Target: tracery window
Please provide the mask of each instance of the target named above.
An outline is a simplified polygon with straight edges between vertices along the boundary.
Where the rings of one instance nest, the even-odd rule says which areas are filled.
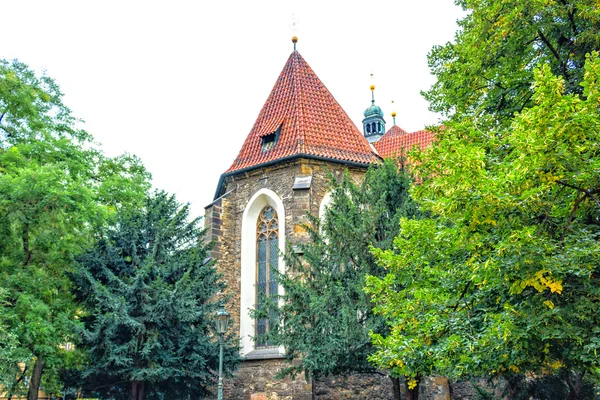
[[[278,270],[279,252],[279,230],[278,217],[276,211],[270,206],[266,206],[261,212],[257,221],[256,260],[256,309],[261,310],[267,303],[267,302],[276,298],[278,291],[278,285],[276,277],[276,271]],[[258,339],[256,343],[256,347],[265,347],[270,345],[261,335],[269,332],[273,324],[277,323],[277,314],[271,313],[268,318],[260,318],[256,320],[256,335]]]

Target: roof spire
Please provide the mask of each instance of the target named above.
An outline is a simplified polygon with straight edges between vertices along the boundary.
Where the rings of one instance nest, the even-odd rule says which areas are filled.
[[[370,89],[372,93],[372,98],[371,102],[373,106],[375,102],[374,99],[374,95],[375,85],[373,83],[373,78],[374,74],[372,73],[370,74],[371,80],[371,82]]]
[[[297,21],[295,13],[292,13],[292,22],[291,26],[292,30],[292,35],[293,51],[296,52],[296,44],[298,40],[297,35],[297,31],[298,21]]]
[[[393,119],[393,125],[396,125],[396,114],[397,116],[394,105],[394,100],[392,100],[392,111],[391,115]]]

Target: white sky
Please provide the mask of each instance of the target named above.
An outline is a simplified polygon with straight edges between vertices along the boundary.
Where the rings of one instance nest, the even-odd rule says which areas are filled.
[[[219,177],[232,163],[293,48],[290,38],[294,33],[299,37],[298,50],[361,130],[362,111],[370,105],[370,72],[374,73],[377,103],[386,114],[387,128],[391,126],[391,101],[395,100],[398,125],[411,132],[438,121],[419,92],[430,87],[434,80],[429,72],[426,56],[433,45],[453,40],[457,19],[464,14],[451,0],[342,1],[332,0],[227,1],[211,0],[151,1],[14,0],[2,2],[2,13],[0,58],[17,58],[37,70],[45,69],[65,93],[64,101],[110,156],[126,152],[138,155],[152,174],[154,186],[177,194],[180,201],[192,203],[192,213],[202,215],[204,206],[212,201]],[[292,30],[292,14],[297,22],[296,31]]]

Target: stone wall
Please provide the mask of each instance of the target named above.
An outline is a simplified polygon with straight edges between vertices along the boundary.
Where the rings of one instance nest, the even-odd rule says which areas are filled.
[[[450,388],[451,398],[454,400],[477,400],[482,399],[482,396],[476,388],[476,387],[483,391],[487,392],[493,399],[501,399],[505,398],[506,381],[502,380],[485,378],[473,378],[470,380],[455,382],[450,382]]]
[[[285,361],[281,359],[272,359],[268,360],[258,360],[244,361],[236,373],[235,379],[224,379],[224,398],[230,400],[312,400],[312,386],[301,377],[294,379],[287,378],[283,379],[275,379],[275,376],[281,368],[285,366]]]
[[[315,396],[317,400],[335,400],[358,399],[383,400],[393,400],[393,386],[389,377],[379,374],[355,374],[348,376],[327,378],[315,382]]]
[[[205,208],[205,220],[209,240],[216,242],[212,255],[217,261],[217,267],[227,285],[226,294],[231,297],[226,307],[232,318],[232,329],[240,333],[241,251],[242,219],[245,208],[253,195],[263,188],[271,190],[277,194],[282,201],[285,211],[285,234],[288,245],[308,241],[308,235],[302,225],[307,223],[306,213],[318,215],[320,203],[325,195],[330,189],[330,175],[340,176],[346,167],[340,164],[307,159],[298,159],[250,171],[225,178],[223,195]],[[225,386],[229,395],[225,398],[250,400],[265,399],[311,399],[311,386],[307,386],[303,377],[293,380],[276,381],[273,377],[279,370],[283,361],[279,359],[245,360],[234,378],[226,379]],[[297,176],[312,176],[311,186],[306,189],[292,189]],[[366,168],[348,168],[351,175],[357,182],[366,172]]]

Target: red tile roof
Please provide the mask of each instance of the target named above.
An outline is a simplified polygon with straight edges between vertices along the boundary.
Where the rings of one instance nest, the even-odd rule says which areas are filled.
[[[230,173],[287,157],[304,155],[322,157],[347,162],[366,164],[376,162],[380,159],[371,148],[367,141],[325,86],[298,52],[293,52],[284,67],[236,159],[226,173]],[[262,148],[263,137],[277,131],[281,127],[279,137],[275,145],[267,150]]]
[[[420,130],[415,132],[409,133],[395,125],[382,136],[380,140],[374,143],[374,146],[382,158],[392,158],[401,156],[411,149],[416,145],[422,149],[430,145],[435,136],[434,133],[424,130]]]

